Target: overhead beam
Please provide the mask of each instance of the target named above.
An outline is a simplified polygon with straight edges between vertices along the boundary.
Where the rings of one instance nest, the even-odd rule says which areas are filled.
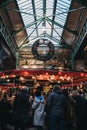
[[[65,11],[61,13],[55,14],[58,15],[59,15],[67,13],[73,12],[87,8],[84,6],[82,7],[71,9],[67,11]]]
[[[30,27],[34,25],[40,21],[42,21],[43,18],[41,18],[36,21],[34,21],[27,25],[17,30],[14,30],[13,34],[14,32],[14,34],[18,33],[23,30],[25,30],[25,29]]]
[[[38,33],[37,24],[36,20],[37,21],[36,15],[35,4],[35,0],[32,0],[32,5],[34,17],[36,23],[35,23],[37,35],[38,37]]]
[[[74,31],[62,25],[55,21],[54,20],[54,24],[57,26],[62,28],[75,35],[77,35],[77,31]],[[53,22],[52,21],[50,18],[46,17],[46,18],[49,22]]]
[[[36,27],[31,33],[29,36],[29,38],[32,34],[36,29]],[[39,26],[41,24],[42,20],[36,25]],[[37,36],[38,38],[38,35]]]
[[[0,0],[0,8],[2,8],[6,6],[8,4],[14,1],[15,0]]]
[[[61,39],[59,44],[61,45],[65,45],[69,48],[68,49],[72,50],[71,46],[67,43],[65,41],[62,37],[61,35],[60,37],[60,35],[55,28],[54,30]]]
[[[48,36],[49,36],[49,38],[57,43],[61,44],[59,42],[61,41],[57,39],[56,38],[46,33],[44,33],[41,35]],[[48,21],[47,21],[50,26],[51,26],[51,23]],[[56,32],[59,37],[59,34],[57,32],[56,30]]]
[[[51,32],[51,37],[53,34],[54,22],[56,12],[57,0],[54,0],[54,4],[53,11],[52,21]]]
[[[45,22],[46,12],[46,0],[43,0],[43,26],[46,26],[46,20]]]
[[[48,38],[52,40],[58,44],[59,42],[59,40],[55,38],[50,36],[50,35],[46,33],[44,34],[43,35],[43,36]]]
[[[43,0],[43,16],[46,16],[46,0]]]
[[[31,35],[28,35],[20,46],[19,49],[25,44],[27,43],[27,39],[31,36],[36,29],[35,27],[34,30],[29,34]],[[40,21],[40,23],[36,26],[39,26],[42,21]],[[37,35],[37,37],[38,37],[38,36]]]
[[[59,44],[59,40],[55,38],[50,36],[50,35],[46,33],[43,33],[37,37],[32,38],[31,41],[33,41],[33,40],[45,37],[46,39],[46,37],[53,41],[59,45],[58,42]]]
[[[4,9],[14,11],[20,13],[33,16],[34,16],[33,12],[32,14],[28,12],[28,13],[24,11],[13,8],[5,7],[2,8]],[[39,17],[38,14],[37,16]]]
[[[66,48],[70,50],[71,50],[70,46],[69,46],[66,44],[61,44],[60,46],[59,42],[61,42],[59,40],[55,38],[50,36],[49,34],[45,33],[44,36],[50,39],[55,42],[56,42],[58,47]]]
[[[54,30],[64,43],[68,45],[62,37],[62,35],[61,37],[55,28]],[[61,41],[60,40],[60,42],[61,42]]]
[[[62,44],[64,45],[60,44],[62,45],[59,44],[59,40],[53,37],[50,37],[50,35],[46,33],[44,34],[42,33],[41,35],[37,37],[37,36],[33,38],[32,38],[30,42],[34,40],[36,40],[40,38],[44,38],[44,37],[49,39],[50,40],[51,40],[57,44],[54,44],[58,47],[70,49],[68,50],[72,50],[65,44],[66,45]],[[22,45],[21,48],[23,47]],[[28,43],[28,45],[29,45],[29,44]]]
[[[58,37],[60,35],[56,32],[58,31],[55,31],[54,27],[53,30],[57,33]],[[48,21],[47,21],[50,26],[52,26],[50,22]],[[50,35],[50,37],[53,37],[53,35]],[[59,39],[58,41],[60,41]]]

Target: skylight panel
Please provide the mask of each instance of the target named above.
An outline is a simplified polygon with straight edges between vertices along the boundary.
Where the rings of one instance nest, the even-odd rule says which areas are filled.
[[[35,4],[36,14],[40,14],[38,15],[43,16],[43,10],[40,9],[44,6],[43,5],[41,0],[35,0]]]
[[[49,7],[52,11],[53,9],[53,4],[51,3],[47,4],[49,3],[47,2],[46,9],[49,10]]]
[[[34,21],[33,19],[28,20],[30,19],[25,19],[26,26],[28,22],[28,24]]]
[[[56,13],[55,18],[55,22],[59,24],[58,25],[60,28],[58,31],[58,33],[55,33],[54,29],[53,32],[53,36],[57,34],[59,34],[59,39],[61,39],[61,37],[60,37],[62,34],[64,25],[65,25],[66,20],[68,12],[68,11],[70,7],[71,0],[70,1],[66,0],[58,0],[57,3]],[[54,26],[56,26],[55,24]],[[59,26],[59,25],[60,25],[61,26]]]
[[[30,6],[26,3],[22,4],[19,6],[22,8],[26,7],[27,8]]]
[[[43,1],[39,0],[35,0],[35,3],[41,3]]]
[[[20,5],[25,3],[26,2],[28,1],[26,0],[17,0],[18,4],[20,4]]]
[[[58,14],[60,12],[60,13],[62,16],[65,15],[67,16],[68,12],[66,11],[69,10],[70,4],[70,3],[72,3],[67,0],[63,0],[62,2],[60,1],[57,2],[57,9],[56,14]],[[65,12],[64,9],[62,11],[62,7],[63,8],[65,8]],[[68,4],[64,4],[67,3],[68,2]],[[58,8],[61,7],[61,9]],[[64,14],[61,13],[63,13],[64,11]],[[72,0],[70,0],[70,1],[71,1]],[[66,5],[67,5],[67,6],[66,7]],[[65,17],[65,19],[66,19],[66,18]],[[58,11],[58,10],[59,10],[59,11]]]
[[[53,12],[53,8],[54,0],[49,0],[47,1],[46,2],[46,17],[50,17],[48,16],[52,17]],[[49,9],[50,7],[50,11]]]
[[[63,6],[67,8],[68,8],[68,5],[60,1],[58,1],[59,5]]]
[[[40,11],[39,10],[37,18],[42,16]]]
[[[65,17],[61,17],[60,15],[57,15],[55,19],[62,19],[60,20],[65,21]]]
[[[32,29],[31,30],[28,30],[28,29],[31,25],[30,25],[34,21],[33,12],[32,10],[29,11],[29,8],[33,6],[31,6],[31,2],[27,0],[21,0],[21,4],[20,4],[20,1],[18,0],[18,5],[19,5],[20,10],[23,10],[23,12],[27,12],[27,14],[25,14],[21,12],[21,16],[22,16],[24,23],[25,26],[26,28],[26,31],[27,31],[28,35],[30,35],[31,32],[32,32]],[[31,15],[30,15],[31,12]],[[31,9],[32,9],[32,8]],[[28,13],[29,13],[29,14]]]
[[[61,34],[62,36],[63,27],[65,24],[69,8],[70,8],[70,5],[72,0],[58,0],[57,3],[56,8],[56,12],[53,14],[53,10],[54,4],[54,0],[46,0],[46,14],[45,14],[45,10],[42,8],[45,6],[44,4],[44,0],[34,0],[32,3],[32,0],[17,0],[21,15],[23,19],[24,25],[25,25],[28,36],[30,35],[29,39],[31,39],[31,37],[36,38],[34,37],[39,37],[45,34],[49,35],[50,38],[50,36],[56,38],[54,37],[59,37],[57,38],[59,41]],[[45,15],[45,19],[44,19],[46,24],[45,23],[45,28],[43,28],[43,25],[42,27],[44,21],[41,21],[44,17]],[[54,19],[53,18],[53,16],[54,14],[55,14],[55,15]],[[53,28],[53,34],[51,33],[52,31]],[[53,24],[52,22],[55,22],[54,23],[54,26]],[[55,20],[53,21],[51,21],[53,20],[51,19]],[[57,25],[55,25],[56,22]],[[37,32],[37,31],[38,30],[38,31],[38,35]],[[58,34],[59,32],[60,36]],[[35,29],[36,29],[37,29],[36,31]]]
[[[68,0],[61,0],[61,2],[66,4],[70,5],[70,1]]]
[[[52,17],[53,15],[52,10],[50,11],[49,9],[46,14],[46,17]]]
[[[57,23],[61,25],[64,26],[64,21],[60,19],[56,20],[58,19],[54,20],[59,22]],[[61,28],[61,27],[60,26],[60,28]]]
[[[20,6],[21,10],[25,11],[24,10],[26,11],[27,10],[31,11],[30,10],[29,8],[32,6],[28,7],[30,6],[28,4]],[[25,7],[26,7],[26,8],[25,9]]]
[[[35,5],[42,5],[42,1],[40,0],[41,1],[35,0]]]
[[[66,12],[67,10],[67,8],[63,8],[58,6],[56,10],[58,12]]]

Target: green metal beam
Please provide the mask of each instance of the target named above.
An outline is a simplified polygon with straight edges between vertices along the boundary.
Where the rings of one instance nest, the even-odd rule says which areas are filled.
[[[54,21],[56,12],[57,0],[54,0],[54,4],[53,11],[52,22],[51,31],[51,35],[52,37],[53,33]]]
[[[14,11],[20,13],[28,15],[34,16],[34,14],[32,13],[33,14],[25,12],[21,10],[16,9],[7,7],[3,7],[3,9]],[[37,15],[36,16],[40,17],[41,16]]]
[[[56,30],[55,28],[54,30],[61,39],[63,42],[67,44],[65,41],[59,34]]]
[[[57,43],[58,45],[59,41],[59,40],[55,38],[50,36],[50,35],[46,33],[43,33],[37,37],[31,39],[31,41],[36,39],[43,38],[44,37],[49,39]]]
[[[15,0],[0,0],[0,8],[2,8],[6,6],[8,4],[14,1]]]
[[[29,36],[29,38],[32,34],[36,29],[36,27],[31,33]],[[40,23],[36,25],[39,26],[41,24],[42,20],[39,22]],[[38,35],[37,36],[38,38]]]
[[[34,25],[40,21],[42,21],[43,18],[41,18],[36,21],[32,22],[24,27],[23,27],[18,30],[14,30],[13,34],[14,33],[15,34],[21,32],[19,31],[25,30],[25,29],[30,27]]]
[[[54,37],[50,36],[50,35],[46,33],[42,35],[45,35],[43,36],[49,38],[50,39],[58,44],[59,42],[59,40]]]
[[[47,21],[50,26],[52,26],[50,22],[48,21]],[[55,31],[57,34],[59,37],[59,33],[58,35],[57,31]],[[53,37],[51,34],[50,37]],[[53,30],[55,30],[54,27]],[[58,39],[58,41],[59,41],[59,40]]]
[[[61,41],[57,39],[53,36],[46,33],[43,33],[45,34],[43,35],[48,37],[48,35],[50,39],[57,43],[59,43]],[[47,21],[50,26],[52,26],[50,22],[48,21]],[[54,28],[53,29],[54,31]]]
[[[55,28],[54,30],[61,39],[60,43],[61,41],[60,45],[66,45],[68,49],[72,50],[71,46],[65,42],[65,40],[61,37],[63,36],[60,36],[58,32],[57,32]]]
[[[22,45],[26,44],[27,40],[33,33],[36,29],[35,27],[34,29],[30,34],[30,35],[25,38],[23,42],[20,46],[19,49],[23,46]],[[40,23],[36,26],[39,26],[42,21],[40,21]],[[37,35],[37,37],[38,37],[38,36]]]
[[[46,16],[46,0],[43,0],[43,16]]]
[[[87,0],[75,0],[76,2],[86,7],[87,7]]]
[[[71,50],[70,46],[66,44],[61,44],[61,45],[57,43],[61,42],[59,40],[55,38],[50,36],[49,34],[45,33],[45,37],[46,37],[50,39],[58,44],[57,46],[62,47],[60,48],[65,48]]]
[[[67,11],[60,13],[56,14],[58,15],[62,15],[61,14],[74,12],[80,10],[87,8],[84,6],[82,7],[71,9]]]
[[[63,41],[58,40],[60,45],[64,46],[68,46],[66,47],[71,50],[72,49],[71,46],[68,45],[65,41],[59,34],[54,27],[53,29],[56,33],[61,39]],[[50,27],[52,25],[47,21],[49,23]],[[49,36],[52,37],[54,36]],[[61,42],[61,43],[60,44],[60,42]]]
[[[43,23],[45,27],[46,25],[46,20],[45,22],[46,12],[46,0],[43,0]]]
[[[37,21],[36,15],[35,4],[35,0],[32,0],[32,5],[33,11],[35,22]],[[37,35],[38,37],[38,34],[37,23],[35,23]]]
[[[54,22],[55,25],[67,30],[69,32],[75,35],[77,35],[77,31],[70,30],[70,29],[60,24],[55,21]],[[52,21],[50,18],[46,17],[46,18],[49,22],[53,22]]]

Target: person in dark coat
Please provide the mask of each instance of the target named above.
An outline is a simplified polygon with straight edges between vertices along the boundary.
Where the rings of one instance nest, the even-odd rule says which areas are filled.
[[[25,130],[26,124],[25,123],[26,115],[28,114],[29,110],[29,96],[28,92],[27,94],[28,90],[26,87],[24,88],[17,94],[15,99],[14,102],[13,109],[14,107],[15,116],[15,120],[14,118],[15,122],[15,130],[18,130],[18,128],[21,128],[21,130]]]
[[[77,130],[87,130],[87,103],[86,99],[82,96],[81,95],[79,92],[76,92],[73,96],[73,98],[75,102],[75,108],[76,120],[77,126]]]
[[[9,121],[10,117],[11,104],[7,101],[7,93],[4,93],[2,99],[0,101],[0,120],[1,126],[1,130],[7,130],[7,125]]]
[[[68,89],[63,89],[63,91],[62,91],[65,96],[66,100],[66,106],[64,114],[64,121],[66,130],[75,130],[76,128],[76,121],[75,108],[75,103],[72,97],[70,95],[69,97]]]
[[[53,89],[53,92],[48,96],[46,104],[46,112],[48,119],[48,129],[51,130],[64,130],[64,116],[65,102],[65,96],[62,94],[60,89],[58,85],[55,85]]]

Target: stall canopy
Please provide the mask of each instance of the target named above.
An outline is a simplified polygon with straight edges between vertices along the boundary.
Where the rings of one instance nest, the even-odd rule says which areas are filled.
[[[12,70],[0,72],[0,77],[2,78],[6,78],[10,77],[8,78],[19,77],[25,77],[26,79],[26,77],[30,79],[31,78],[34,76],[38,78],[39,79],[40,77],[43,81],[45,79],[48,80],[46,79],[50,80],[48,79],[53,76],[54,78],[54,80],[61,80],[59,79],[64,80],[64,79],[69,80],[73,80],[74,83],[86,82],[87,80],[87,73],[85,72],[75,72],[77,71],[73,72],[74,71],[70,72],[64,72],[66,71],[62,72],[64,71],[50,70],[39,69],[37,70]]]

